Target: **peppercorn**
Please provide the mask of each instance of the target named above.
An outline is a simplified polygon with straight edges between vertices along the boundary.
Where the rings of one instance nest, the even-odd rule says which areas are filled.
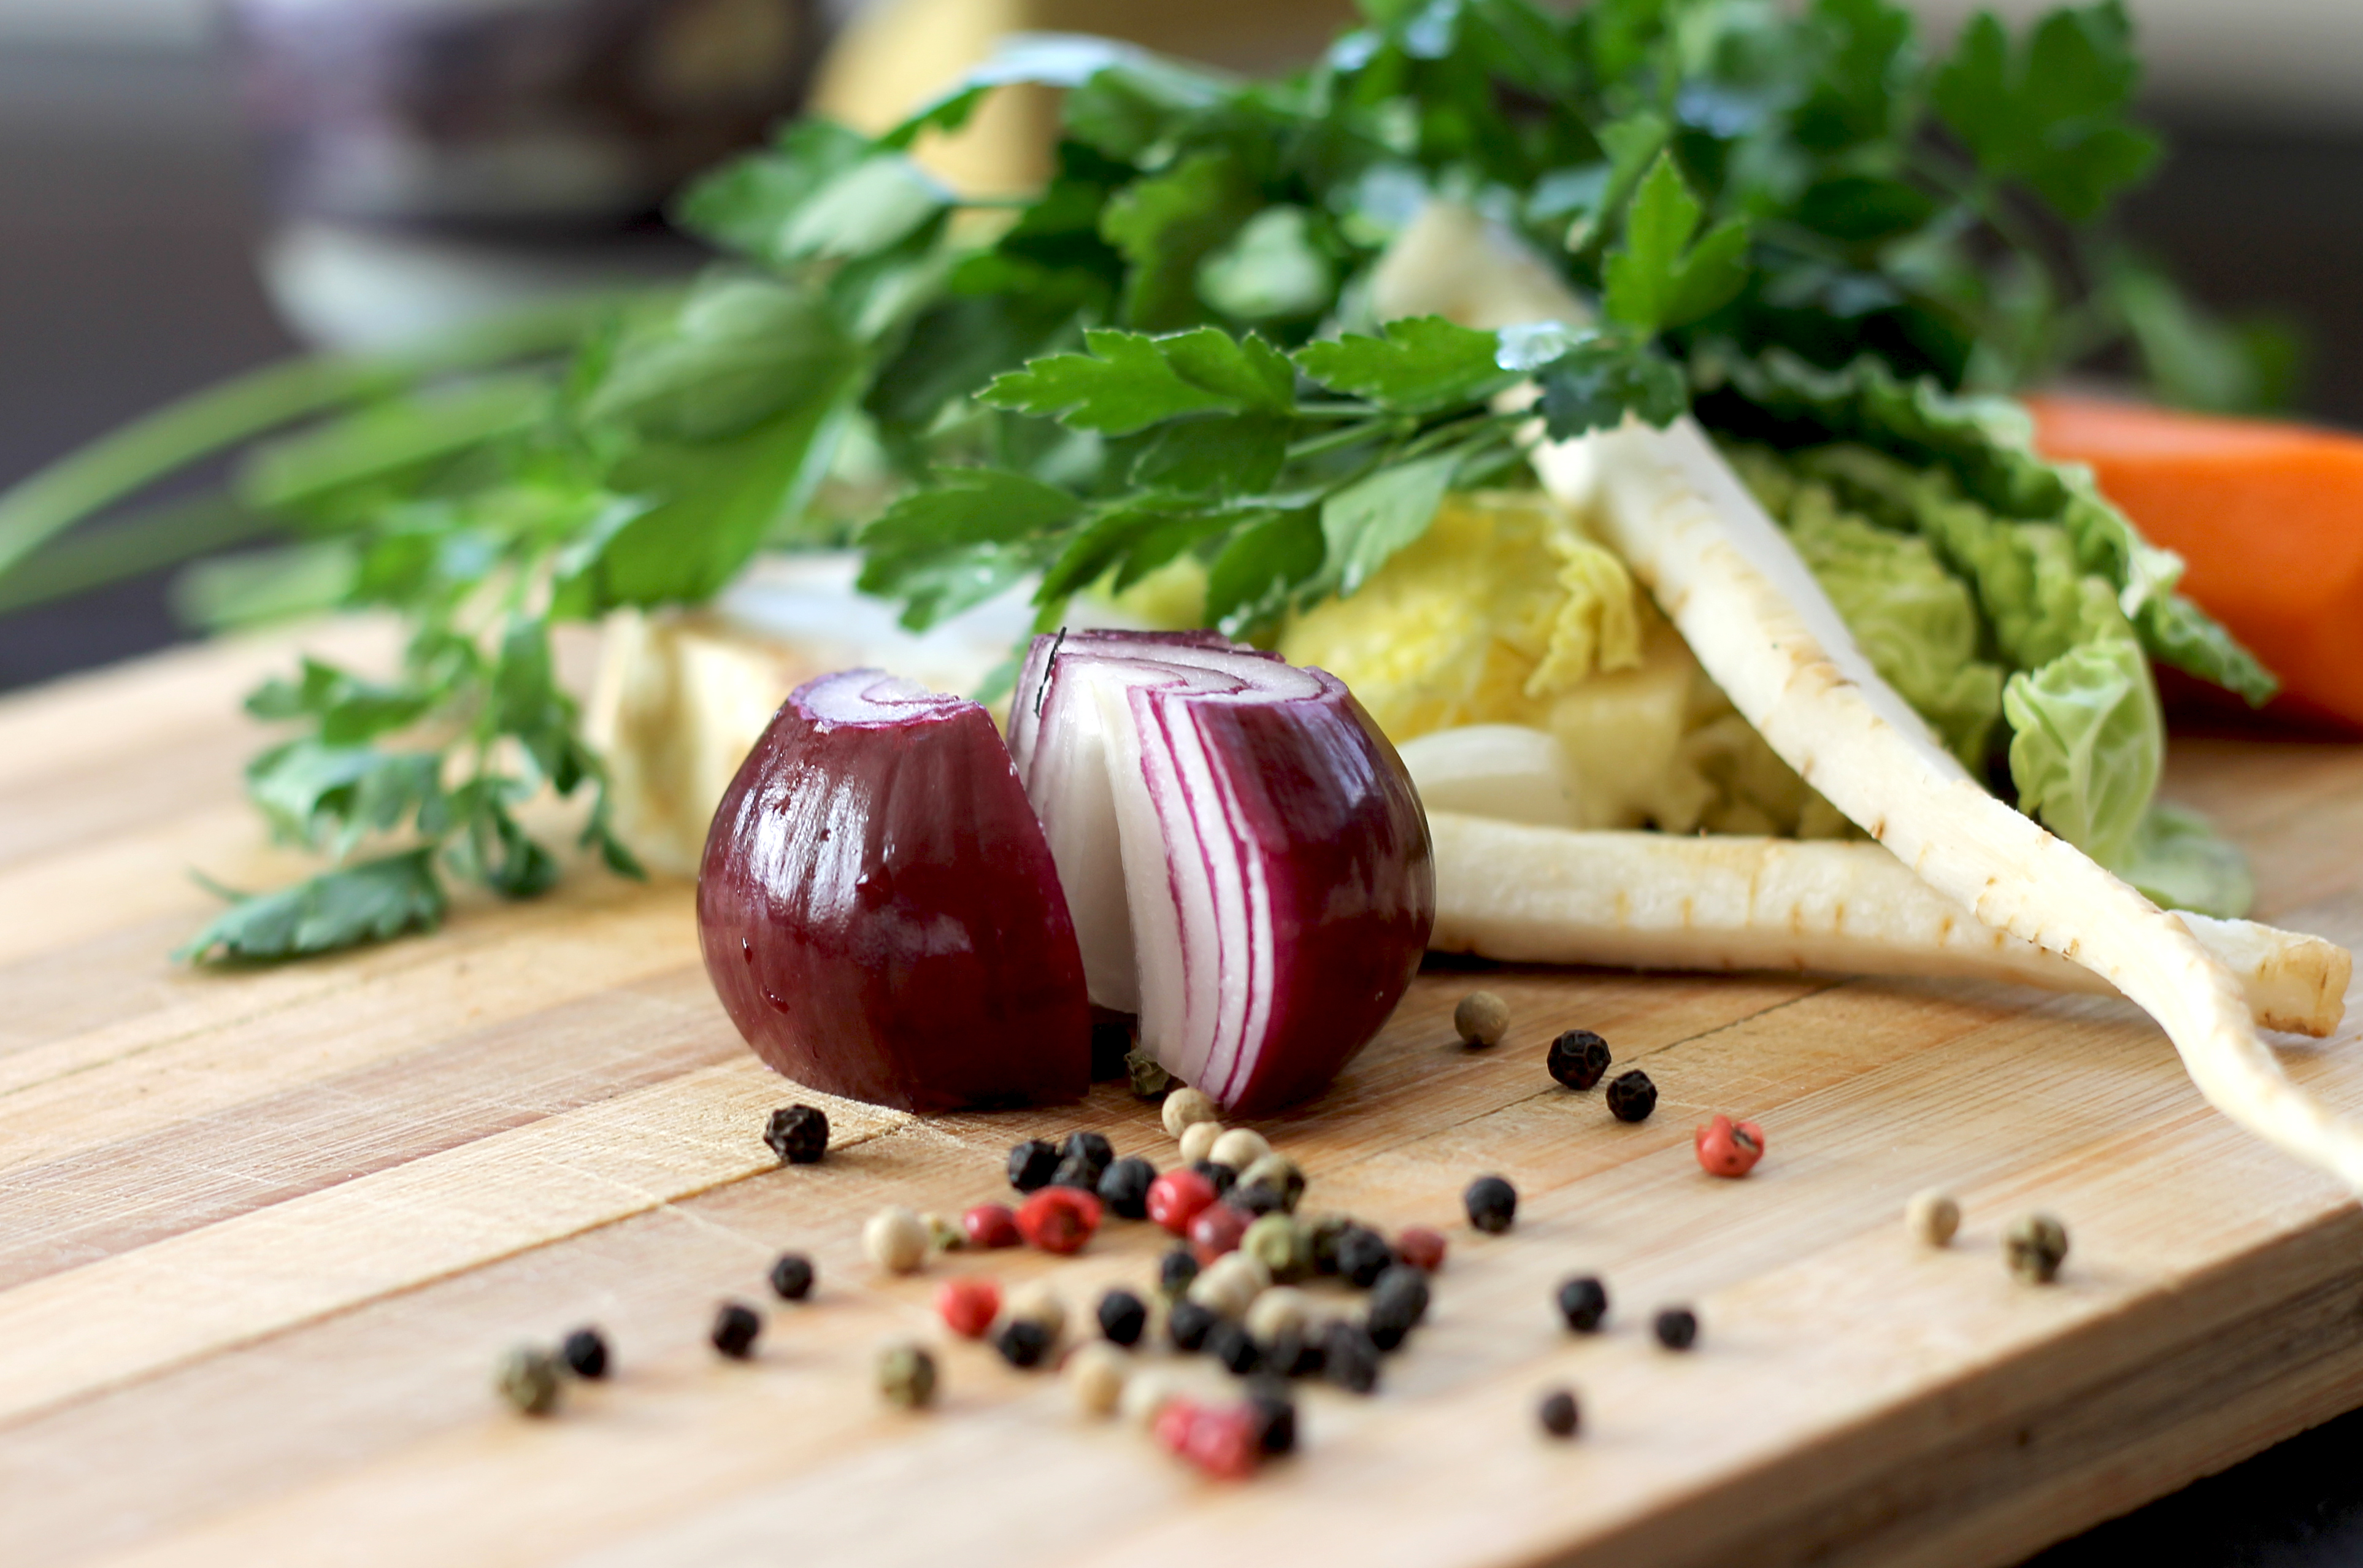
[[[1008,1158],[1007,1172],[1010,1184],[1019,1191],[1030,1193],[1048,1184],[1059,1166],[1061,1158],[1058,1147],[1044,1140],[1026,1140],[1012,1148]]]
[[[1666,1349],[1679,1351],[1690,1350],[1695,1343],[1699,1329],[1698,1318],[1692,1309],[1682,1307],[1670,1307],[1658,1311],[1653,1323],[1653,1330],[1658,1342]]]
[[[1379,1381],[1381,1353],[1366,1329],[1357,1325],[1341,1321],[1331,1324],[1322,1340],[1324,1375],[1332,1383],[1359,1395],[1374,1392]]]
[[[876,1384],[883,1399],[904,1409],[923,1409],[934,1402],[938,1373],[935,1361],[926,1350],[913,1342],[885,1346],[879,1352],[875,1369]]]
[[[1029,1370],[1040,1363],[1051,1347],[1052,1337],[1042,1325],[1030,1319],[1017,1318],[1006,1323],[994,1339],[995,1349],[1011,1366]]]
[[[1101,1218],[1100,1202],[1094,1195],[1073,1187],[1054,1184],[1036,1192],[1017,1209],[1016,1225],[1028,1242],[1041,1250],[1059,1255],[1069,1255],[1081,1250],[1095,1232]]]
[[[1203,1208],[1191,1222],[1189,1233],[1193,1249],[1203,1263],[1212,1262],[1215,1259],[1237,1250],[1248,1224],[1247,1217],[1226,1204],[1215,1204]]]
[[[1647,1118],[1655,1108],[1658,1096],[1654,1084],[1645,1073],[1636,1069],[1625,1073],[1610,1082],[1605,1095],[1607,1106],[1618,1120],[1629,1123],[1637,1123]]]
[[[1067,1313],[1063,1300],[1047,1282],[1036,1281],[1019,1286],[1008,1295],[1004,1314],[1005,1319],[1030,1321],[1041,1328],[1053,1344],[1060,1338],[1066,1324]]]
[[[1237,1184],[1237,1173],[1236,1168],[1209,1159],[1193,1162],[1189,1168],[1207,1182],[1217,1197],[1225,1196]]]
[[[1456,1006],[1453,1017],[1454,1026],[1464,1046],[1487,1048],[1499,1044],[1511,1023],[1508,1005],[1496,994],[1487,991],[1475,991],[1465,995]]]
[[[1510,1229],[1514,1221],[1517,1205],[1517,1195],[1511,1184],[1500,1176],[1487,1174],[1472,1182],[1464,1193],[1464,1204],[1470,1223],[1473,1228],[1489,1234],[1502,1234]]]
[[[1240,1479],[1253,1473],[1261,1456],[1256,1418],[1247,1407],[1213,1407],[1178,1397],[1168,1402],[1159,1412],[1152,1429],[1160,1444],[1210,1475],[1225,1479]]]
[[[1609,1307],[1608,1296],[1602,1282],[1594,1276],[1572,1276],[1560,1284],[1556,1294],[1557,1307],[1571,1331],[1589,1334],[1600,1329]]]
[[[1096,1173],[1104,1173],[1115,1157],[1112,1143],[1104,1134],[1093,1130],[1076,1130],[1069,1134],[1060,1147],[1061,1159],[1086,1162]]]
[[[1248,1129],[1234,1128],[1225,1131],[1215,1140],[1206,1157],[1217,1162],[1230,1166],[1236,1172],[1243,1171],[1272,1152],[1269,1142],[1259,1134]]]
[[[753,1309],[736,1301],[726,1301],[719,1306],[709,1336],[714,1348],[724,1356],[736,1360],[749,1360],[761,1330],[761,1321]]]
[[[1338,1248],[1341,1240],[1356,1225],[1347,1217],[1334,1214],[1318,1216],[1301,1223],[1304,1229],[1315,1273],[1333,1277],[1339,1273]]]
[[[962,1227],[971,1246],[982,1250],[1018,1246],[1024,1238],[1015,1222],[1015,1212],[1008,1206],[997,1203],[986,1203],[971,1207],[962,1215]]]
[[[926,1233],[930,1251],[937,1252],[962,1250],[966,1247],[966,1236],[962,1228],[940,1214],[930,1212],[920,1215],[921,1222]]]
[[[522,1414],[544,1417],[556,1411],[560,1398],[560,1364],[549,1351],[538,1346],[520,1345],[505,1352],[495,1365],[494,1385],[496,1392]]]
[[[1147,1195],[1159,1173],[1146,1158],[1129,1156],[1115,1160],[1101,1176],[1096,1193],[1104,1207],[1120,1218],[1137,1220],[1147,1217]]]
[[[1281,1198],[1281,1207],[1292,1212],[1298,1207],[1306,1185],[1304,1174],[1292,1160],[1275,1152],[1264,1155],[1240,1173],[1239,1184],[1246,1187],[1263,1186],[1276,1191]]]
[[[830,1128],[826,1114],[816,1107],[797,1104],[772,1110],[767,1123],[763,1139],[782,1163],[808,1164],[820,1161],[826,1150]]]
[[[1135,1044],[1126,1054],[1124,1062],[1128,1085],[1136,1095],[1144,1098],[1153,1098],[1165,1093],[1174,1083],[1171,1073],[1144,1047]]]
[[[1239,1324],[1223,1318],[1209,1329],[1203,1343],[1204,1351],[1234,1373],[1243,1375],[1255,1370],[1260,1362],[1260,1352],[1252,1336]]]
[[[1185,1235],[1192,1221],[1204,1209],[1217,1201],[1218,1192],[1204,1175],[1193,1169],[1164,1173],[1150,1184],[1145,1203],[1148,1219],[1176,1236]]]
[[[1368,1289],[1385,1270],[1396,1262],[1392,1250],[1381,1236],[1366,1227],[1353,1224],[1339,1236],[1336,1244],[1337,1273],[1359,1288]]]
[[[1159,1289],[1169,1299],[1177,1298],[1184,1295],[1200,1272],[1200,1263],[1185,1245],[1164,1253],[1159,1264]]]
[[[991,1329],[1001,1309],[1001,1292],[997,1283],[988,1278],[972,1276],[949,1279],[937,1288],[936,1306],[938,1316],[954,1333],[968,1339],[982,1339]]]
[[[1547,1058],[1547,1069],[1555,1080],[1572,1090],[1588,1091],[1597,1084],[1613,1061],[1609,1047],[1601,1036],[1587,1029],[1571,1029],[1559,1034],[1550,1044]]]
[[[1309,1318],[1309,1298],[1304,1291],[1282,1284],[1259,1293],[1248,1307],[1243,1323],[1261,1345],[1271,1346],[1289,1329],[1301,1329]]]
[[[1446,1238],[1439,1232],[1426,1227],[1410,1227],[1400,1232],[1393,1244],[1396,1254],[1403,1262],[1431,1274],[1440,1269],[1447,1254],[1448,1245]]]
[[[924,1263],[931,1244],[925,1225],[914,1211],[899,1206],[889,1206],[871,1217],[863,1229],[863,1243],[868,1256],[880,1266],[898,1274],[915,1272]]]
[[[1287,1213],[1275,1211],[1259,1216],[1247,1229],[1240,1240],[1240,1250],[1261,1263],[1275,1280],[1291,1283],[1311,1273],[1311,1257],[1302,1229]]]
[[[1285,1215],[1287,1206],[1281,1193],[1276,1188],[1260,1184],[1249,1184],[1241,1182],[1224,1195],[1224,1202],[1246,1215],[1252,1220],[1272,1214]]]
[[[1254,1419],[1259,1449],[1267,1456],[1279,1456],[1293,1451],[1297,1438],[1297,1417],[1294,1404],[1284,1385],[1259,1377],[1248,1392],[1248,1405]]]
[[[1148,1365],[1127,1369],[1117,1405],[1118,1413],[1126,1422],[1142,1427],[1151,1427],[1167,1405],[1179,1395],[1180,1384],[1176,1374]],[[1114,1359],[1123,1361],[1128,1359],[1116,1354]]]
[[[1574,1396],[1568,1388],[1551,1390],[1541,1400],[1538,1410],[1540,1423],[1545,1431],[1552,1437],[1564,1440],[1574,1437],[1580,1426],[1580,1410]]]
[[[1066,1362],[1065,1370],[1079,1410],[1093,1417],[1113,1414],[1122,1398],[1132,1369],[1129,1359],[1104,1342],[1082,1345]]]
[[[1270,1285],[1270,1273],[1261,1263],[1243,1253],[1234,1252],[1216,1259],[1204,1270],[1189,1289],[1187,1299],[1207,1307],[1226,1318],[1244,1318],[1260,1294]]]
[[[1181,1140],[1192,1125],[1218,1120],[1218,1112],[1210,1097],[1195,1088],[1183,1087],[1172,1091],[1166,1098],[1161,1108],[1161,1122],[1168,1134]]]
[[[1096,1169],[1086,1160],[1069,1156],[1062,1157],[1051,1178],[1050,1184],[1095,1193],[1102,1172]]]
[[[1396,1264],[1384,1271],[1373,1285],[1365,1325],[1374,1343],[1382,1351],[1393,1351],[1424,1318],[1431,1301],[1426,1274],[1407,1265]]]
[[[1958,1201],[1939,1189],[1928,1189],[1914,1195],[1907,1207],[1906,1217],[1908,1229],[1925,1245],[1934,1248],[1947,1247],[1957,1232],[1961,1219]]]
[[[1131,1291],[1117,1287],[1107,1290],[1099,1300],[1096,1316],[1103,1334],[1106,1340],[1119,1346],[1131,1347],[1139,1342],[1148,1319],[1148,1306]]]
[[[2048,1284],[2055,1280],[2069,1247],[2067,1233],[2059,1221],[2046,1214],[2030,1214],[2014,1221],[2004,1234],[2005,1261],[2012,1273],[2029,1284]]]
[[[1193,1166],[1209,1159],[1214,1146],[1226,1129],[1218,1121],[1207,1119],[1190,1124],[1178,1136],[1181,1155],[1184,1162]]]
[[[578,1377],[594,1381],[604,1379],[609,1368],[609,1351],[605,1339],[595,1328],[586,1326],[570,1332],[561,1342],[559,1354],[565,1366]]]
[[[1196,1352],[1204,1348],[1209,1332],[1222,1318],[1213,1307],[1185,1297],[1173,1305],[1168,1318],[1169,1335],[1175,1349],[1184,1352]]]
[[[809,1296],[816,1278],[815,1265],[806,1255],[797,1252],[784,1252],[776,1259],[770,1271],[769,1281],[772,1291],[782,1300],[802,1300]]]
[[[1694,1131],[1694,1151],[1701,1167],[1712,1175],[1736,1179],[1747,1175],[1759,1161],[1766,1148],[1761,1129],[1752,1122],[1734,1122],[1728,1116],[1717,1115]]]
[[[1322,1339],[1308,1325],[1285,1327],[1265,1346],[1265,1363],[1269,1371],[1290,1378],[1320,1375],[1325,1364]]]

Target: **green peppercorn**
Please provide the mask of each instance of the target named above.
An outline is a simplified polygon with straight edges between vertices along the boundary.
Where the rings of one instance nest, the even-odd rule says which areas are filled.
[[[1647,1118],[1656,1107],[1658,1094],[1652,1082],[1643,1071],[1633,1070],[1620,1075],[1609,1084],[1605,1095],[1608,1107],[1615,1118],[1627,1123],[1637,1123]]]
[[[501,1396],[523,1414],[546,1417],[557,1409],[560,1395],[560,1363],[547,1349],[532,1345],[518,1345],[505,1353],[495,1366],[494,1387]]]
[[[906,1342],[890,1345],[880,1351],[875,1369],[878,1390],[887,1402],[905,1409],[921,1409],[932,1405],[937,1391],[937,1371],[936,1361],[926,1350],[917,1344]]]
[[[1572,1090],[1588,1091],[1597,1084],[1613,1061],[1609,1048],[1603,1038],[1591,1030],[1570,1029],[1553,1040],[1547,1057],[1547,1069],[1555,1080]]]
[[[802,1300],[808,1296],[815,1281],[815,1269],[807,1255],[796,1252],[785,1252],[775,1261],[770,1272],[769,1280],[773,1292],[782,1300]]]
[[[595,1328],[585,1326],[568,1334],[560,1345],[559,1354],[567,1368],[579,1377],[594,1381],[603,1379],[608,1371],[609,1362],[608,1349],[604,1338]]]
[[[724,1302],[718,1308],[709,1337],[716,1350],[726,1357],[738,1360],[749,1359],[761,1329],[761,1320],[752,1309],[738,1302]]]
[[[1317,1216],[1308,1220],[1300,1221],[1305,1233],[1315,1273],[1332,1277],[1340,1272],[1338,1251],[1340,1242],[1348,1232],[1358,1227],[1348,1217],[1332,1214]]]
[[[1498,1044],[1505,1035],[1510,1022],[1510,1013],[1507,1004],[1496,994],[1487,991],[1477,991],[1466,995],[1455,1007],[1454,1026],[1462,1042],[1470,1047],[1485,1048]]]
[[[1464,1193],[1464,1206],[1471,1227],[1489,1234],[1502,1234],[1512,1227],[1517,1206],[1517,1193],[1510,1183],[1498,1175],[1485,1175],[1472,1182]]]
[[[1543,1429],[1549,1436],[1563,1440],[1574,1437],[1580,1427],[1580,1410],[1573,1393],[1564,1387],[1551,1391],[1543,1397],[1538,1407],[1538,1418]]]
[[[1569,1329],[1574,1332],[1590,1334],[1600,1330],[1609,1307],[1608,1296],[1601,1281],[1592,1276],[1574,1276],[1563,1282],[1556,1293],[1556,1304]]]
[[[826,1114],[817,1108],[797,1103],[771,1112],[763,1138],[783,1164],[817,1162],[826,1152],[830,1129]]]
[[[1275,1281],[1292,1282],[1305,1277],[1313,1272],[1309,1246],[1302,1228],[1285,1212],[1270,1212],[1252,1221],[1241,1238],[1240,1250],[1264,1265]]]
[[[2012,1273],[2030,1284],[2053,1283],[2069,1248],[2066,1231],[2059,1221],[2046,1214],[2030,1214],[2014,1221],[2004,1234],[2005,1261]]]
[[[1667,1350],[1679,1351],[1689,1351],[1695,1344],[1699,1330],[1699,1321],[1694,1312],[1689,1307],[1677,1306],[1663,1308],[1655,1316],[1653,1332],[1659,1343]]]

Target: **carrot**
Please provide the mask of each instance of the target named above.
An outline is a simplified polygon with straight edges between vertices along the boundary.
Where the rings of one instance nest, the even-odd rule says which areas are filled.
[[[2067,397],[2029,398],[2038,450],[2048,458],[2089,463],[2102,490],[2152,541],[2181,555],[2189,565],[2180,587],[2256,652],[2298,704],[2363,726],[2363,437],[2301,426],[2170,412],[2130,404]]]

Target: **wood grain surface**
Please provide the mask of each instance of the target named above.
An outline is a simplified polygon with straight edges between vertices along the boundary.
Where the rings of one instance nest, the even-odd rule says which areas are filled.
[[[1470,975],[1434,970],[1329,1094],[1260,1128],[1310,1174],[1309,1207],[1446,1229],[1453,1242],[1430,1318],[1367,1400],[1317,1386],[1304,1393],[1304,1451],[1245,1485],[1199,1481],[1128,1427],[1078,1418],[1054,1375],[1020,1373],[939,1330],[928,1302],[952,1273],[1052,1280],[1079,1320],[1108,1283],[1147,1285],[1162,1233],[1117,1221],[1078,1258],[950,1253],[914,1278],[882,1277],[860,1257],[861,1221],[888,1201],[947,1212],[1000,1195],[1007,1145],[1086,1125],[1163,1165],[1176,1157],[1150,1106],[1106,1085],[1081,1106],[926,1119],[828,1100],[837,1145],[822,1165],[780,1169],[759,1138],[769,1107],[811,1095],[756,1065],[710,997],[698,965],[688,888],[580,874],[534,906],[463,904],[438,935],[281,970],[196,973],[164,957],[212,906],[186,869],[255,886],[294,874],[238,801],[239,692],[290,650],[268,639],[179,654],[0,703],[0,1561],[8,1563],[1019,1563],[1058,1553],[1176,1567],[1234,1558],[1385,1563],[2003,1562],[2363,1402],[2363,1218],[2335,1185],[2247,1139],[2201,1103],[2159,1033],[2123,1003],[1979,984],[1498,971],[1515,1027],[1493,1051],[1454,1045],[1448,1017]],[[2209,812],[2255,856],[2265,918],[2363,942],[2363,748],[2213,740],[2179,743],[2168,793]],[[618,1370],[545,1422],[511,1415],[487,1387],[499,1351],[590,1321],[608,1332]],[[1631,1128],[1543,1073],[1549,1036],[1580,1024],[1659,1083],[1658,1114]],[[888,1410],[869,1389],[871,1350],[893,1334],[937,1345],[946,1394],[931,1414]],[[2056,1287],[2021,1286],[2001,1266],[2002,1228],[2036,1207],[2065,1219],[2074,1250]],[[1714,1182],[1691,1158],[1692,1126],[1714,1110],[1760,1120],[1770,1153],[1747,1182]],[[2291,1073],[2333,1104],[2363,1114],[2354,1021],[2332,1040],[2283,1045]],[[1959,1195],[1968,1221],[1950,1249],[1918,1249],[1899,1219],[1907,1195],[1934,1183]],[[1600,1273],[1614,1301],[1609,1333],[1570,1338],[1548,1304],[1559,1278]],[[1491,1239],[1458,1222],[1459,1189],[1492,1171],[1524,1195],[1515,1229]],[[755,1361],[721,1362],[703,1337],[723,1297],[767,1307]],[[812,1252],[823,1283],[808,1304],[768,1302],[763,1272],[785,1247]],[[1572,1445],[1538,1436],[1533,1401],[1559,1382],[1580,1391],[1587,1427]],[[1701,1314],[1699,1349],[1677,1357],[1649,1341],[1650,1309],[1680,1300]],[[312,634],[361,657],[383,642],[364,626]]]

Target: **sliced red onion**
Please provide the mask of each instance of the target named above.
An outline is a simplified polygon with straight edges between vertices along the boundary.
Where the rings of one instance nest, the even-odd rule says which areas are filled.
[[[1378,1031],[1416,970],[1435,913],[1434,876],[1425,817],[1401,760],[1339,681],[1209,636],[1097,632],[1037,639],[1019,684],[1009,743],[1068,891],[1093,1001],[1139,1015],[1142,1042],[1168,1070],[1242,1114],[1268,1110],[1317,1090]]]
[[[854,671],[807,683],[782,706],[727,790],[706,839],[697,910],[705,966],[727,1013],[760,1058],[814,1089],[921,1111],[1076,1097],[1089,1085],[1090,1026],[1081,957],[1047,842],[990,717],[981,706],[872,671]]]

